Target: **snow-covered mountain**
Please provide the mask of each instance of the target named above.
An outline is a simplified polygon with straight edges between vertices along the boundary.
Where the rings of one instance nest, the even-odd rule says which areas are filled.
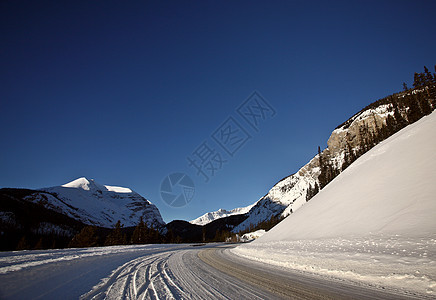
[[[318,154],[297,172],[283,179],[273,186],[267,194],[258,200],[248,213],[248,218],[233,229],[233,232],[243,231],[261,222],[268,220],[273,216],[285,217],[302,207],[309,200],[308,194],[322,187],[320,181],[321,168],[320,163],[320,153],[325,165],[327,163],[329,168],[326,172],[333,178],[332,174],[338,174],[355,159],[377,143],[377,139],[382,140],[402,128],[408,123],[414,123],[413,116],[409,112],[419,110],[423,105],[421,101],[432,102],[431,98],[418,98],[428,96],[426,89],[400,93],[377,101],[357,113],[333,131],[327,142],[328,147]]]
[[[104,227],[112,227],[119,220],[126,226],[134,226],[138,223],[141,216],[149,226],[160,227],[165,224],[156,206],[137,193],[128,188],[115,186],[101,185],[93,180],[82,177],[63,185],[41,189],[23,199],[41,204],[50,209],[59,212],[82,222],[86,224]]]
[[[245,207],[237,208],[230,210],[220,209],[216,211],[212,212],[205,213],[205,214],[195,219],[190,221],[191,224],[201,225],[205,225],[215,220],[222,218],[228,217],[228,216],[244,214],[250,211],[251,209],[256,203],[253,204]]]
[[[409,126],[381,143],[362,156],[321,191],[300,211],[291,216],[275,227],[261,239],[265,242],[276,240],[291,240],[311,238],[325,238],[349,236],[359,236],[369,234],[398,234],[410,236],[425,236],[429,234],[436,234],[436,186],[434,181],[436,177],[436,111],[432,114]]]
[[[415,291],[434,298],[436,282],[436,214],[436,111],[388,138],[364,154],[340,174],[298,211],[284,220],[251,244],[238,247],[234,252],[248,258],[304,271],[369,283],[374,286],[390,287]]]

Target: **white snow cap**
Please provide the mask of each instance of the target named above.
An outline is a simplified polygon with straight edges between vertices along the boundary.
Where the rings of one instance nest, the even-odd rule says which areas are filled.
[[[75,188],[80,188],[85,190],[89,190],[89,187],[90,183],[88,179],[84,177],[82,177],[77,179],[63,185],[62,186],[62,187]]]
[[[132,190],[128,188],[122,187],[103,185],[100,184],[94,181],[94,179],[89,179],[89,180],[85,177],[81,177],[77,179],[63,185],[62,186],[62,187],[82,189],[88,191],[92,189],[101,190],[106,190],[111,192],[122,193],[132,193]]]

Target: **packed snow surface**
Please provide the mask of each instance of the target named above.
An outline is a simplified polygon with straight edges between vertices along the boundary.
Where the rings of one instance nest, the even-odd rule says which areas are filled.
[[[304,206],[254,242],[237,247],[232,251],[240,256],[291,268],[383,286],[388,286],[436,296],[436,156],[436,113],[433,113],[387,139],[362,156],[357,160]]]

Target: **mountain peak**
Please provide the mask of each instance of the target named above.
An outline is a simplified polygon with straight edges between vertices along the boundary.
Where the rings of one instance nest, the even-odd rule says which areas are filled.
[[[93,179],[88,179],[85,177],[81,177],[68,183],[62,185],[61,187],[68,188],[72,188],[81,189],[86,191],[95,190],[102,191],[106,191],[118,193],[130,193],[134,192],[131,189],[123,187],[113,186],[103,185],[98,183]]]
[[[64,187],[69,188],[73,188],[85,190],[87,191],[94,190],[104,191],[109,190],[107,187],[98,183],[93,179],[88,179],[85,177],[81,177],[77,179],[63,185],[61,186]]]
[[[71,188],[79,188],[85,190],[90,190],[90,186],[92,181],[94,184],[94,180],[89,180],[85,177],[81,177],[68,183],[62,185],[62,187]]]
[[[158,228],[165,224],[156,206],[142,196],[128,188],[115,186],[103,185],[85,177],[81,177],[62,185],[40,189],[39,188],[38,192],[31,195],[25,200],[38,203],[42,203],[47,207],[56,211],[67,215],[89,225],[95,225],[109,228],[115,225],[118,220],[126,226],[135,226],[139,221],[142,216],[148,226]]]

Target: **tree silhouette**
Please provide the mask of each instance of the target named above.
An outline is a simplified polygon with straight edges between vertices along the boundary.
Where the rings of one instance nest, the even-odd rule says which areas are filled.
[[[124,245],[127,243],[125,234],[123,234],[121,229],[123,226],[120,221],[121,220],[118,220],[114,228],[107,237],[105,241],[105,246],[118,245]]]
[[[91,247],[98,246],[98,238],[96,232],[96,228],[93,226],[85,226],[79,233],[75,235],[69,244],[69,247],[77,248],[80,247]]]
[[[136,227],[132,235],[132,243],[135,244],[145,244],[149,242],[149,236],[148,238],[149,230],[149,229],[143,220],[143,218],[141,215],[140,220],[140,221]]]

